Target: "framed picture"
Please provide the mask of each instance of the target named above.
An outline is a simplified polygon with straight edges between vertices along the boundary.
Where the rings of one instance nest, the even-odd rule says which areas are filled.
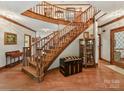
[[[4,35],[4,44],[7,45],[12,45],[17,44],[17,35],[13,33],[11,33],[5,32]]]

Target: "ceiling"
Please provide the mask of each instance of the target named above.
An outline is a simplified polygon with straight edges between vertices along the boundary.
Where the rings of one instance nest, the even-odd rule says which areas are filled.
[[[108,13],[106,15],[99,19],[98,23],[100,24],[98,25],[101,25],[112,20],[113,19],[121,16],[124,15],[124,1],[95,1],[91,2],[91,0],[89,3],[101,10],[102,10],[103,14],[106,13]]]
[[[75,11],[79,11],[81,8],[82,10],[81,11],[84,11],[91,5],[87,2],[82,1],[84,2],[81,1],[75,1],[77,2],[73,1],[69,2],[71,1],[47,1],[50,3],[65,9],[70,7],[71,8],[75,8]]]
[[[54,24],[53,24],[39,20],[38,20],[28,17],[21,15],[21,13],[27,10],[28,9],[29,9],[39,3],[38,1],[0,1],[0,15],[6,16],[24,25],[33,29],[37,31],[43,31],[44,29],[48,29],[48,27],[51,31],[56,30],[58,29],[58,25]]]
[[[124,9],[124,1],[92,1],[94,2],[89,1],[89,3],[98,8],[105,12],[109,13],[119,9]]]
[[[40,2],[37,1],[0,1],[0,10],[8,10],[19,14],[34,6]]]
[[[42,31],[42,27],[43,29],[45,28],[49,28],[51,30],[57,30],[58,25],[49,23],[42,21],[41,21],[34,19],[21,15],[20,14],[28,9],[29,9],[34,6],[38,3],[40,2],[38,1],[0,1],[0,14],[11,18],[27,26],[32,28],[33,29],[37,31]],[[91,4],[96,7],[102,10],[102,11],[98,16],[102,15],[103,13],[107,12],[108,14],[100,19],[99,22],[101,24],[107,21],[112,19],[112,18],[120,16],[124,14],[124,12],[121,11],[124,11],[124,2],[122,1],[118,1],[114,2],[110,1],[109,2],[103,1],[105,2],[101,1],[103,2],[95,1],[88,1],[90,2],[86,1],[59,1],[55,2],[55,0],[53,3],[53,1],[50,3],[59,4]]]
[[[78,4],[76,5],[81,4],[89,4],[89,2],[85,1],[48,1],[49,3],[56,4]]]

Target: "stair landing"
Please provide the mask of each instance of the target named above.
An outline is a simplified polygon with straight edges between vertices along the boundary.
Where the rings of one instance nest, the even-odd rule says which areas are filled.
[[[22,14],[22,15],[36,19],[43,21],[52,23],[56,24],[60,24],[67,25],[69,22],[70,24],[70,21],[58,19],[56,19],[42,15],[35,13],[29,10],[28,10],[23,13]]]

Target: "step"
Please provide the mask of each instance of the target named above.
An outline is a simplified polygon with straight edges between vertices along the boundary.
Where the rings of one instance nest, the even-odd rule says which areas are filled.
[[[51,46],[48,48],[53,49],[55,48],[55,46]]]
[[[37,80],[35,81],[39,82],[43,81],[44,77],[44,72],[41,76],[41,77],[38,76],[36,71],[37,70],[29,66],[24,66],[26,67],[22,67],[22,71],[26,74],[31,78],[34,80]]]
[[[37,64],[36,63],[35,61],[31,61],[30,63],[29,61],[29,65],[36,69]]]
[[[52,51],[50,50],[44,50],[44,52],[48,53]]]
[[[43,59],[48,61],[51,60],[53,56],[47,56]]]
[[[47,53],[50,52],[50,49],[49,50],[45,50],[43,51]],[[42,48],[37,48],[37,50],[42,50]]]
[[[33,68],[29,66],[26,66],[22,68],[22,71],[33,79],[35,80],[39,80],[39,78],[36,72],[36,69]]]
[[[36,62],[29,62],[29,64],[32,68],[36,69],[37,67],[37,66]],[[47,61],[43,61],[44,64],[48,62]],[[48,60],[48,59],[47,58],[47,60]]]
[[[43,61],[43,62],[47,62],[52,60],[54,56],[50,57],[46,57]]]
[[[53,53],[57,52],[58,48],[54,48],[56,49],[51,49],[51,53],[52,53],[55,52]]]
[[[47,52],[45,56],[42,57],[51,57],[53,54],[53,52],[49,52],[48,54]]]
[[[62,48],[58,46],[58,43],[56,46],[52,47],[49,48],[51,49],[60,48]]]
[[[35,48],[38,50],[42,50],[42,48],[40,47]]]

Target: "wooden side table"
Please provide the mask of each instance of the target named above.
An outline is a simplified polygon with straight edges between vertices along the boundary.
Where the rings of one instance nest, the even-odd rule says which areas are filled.
[[[10,64],[12,64],[12,60],[13,58],[15,63],[17,57],[19,62],[20,60],[20,58],[23,54],[23,52],[21,52],[18,50],[16,51],[10,51],[5,53],[6,57],[6,68],[8,64],[8,60],[7,60],[9,56],[10,60]]]

